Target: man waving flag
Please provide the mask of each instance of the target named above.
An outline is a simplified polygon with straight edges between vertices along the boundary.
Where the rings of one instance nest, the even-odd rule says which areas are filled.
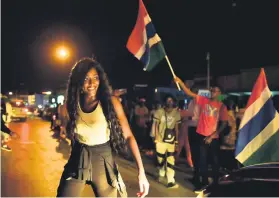
[[[144,64],[144,70],[147,71],[151,71],[159,62],[160,61],[165,58],[166,55],[165,50],[160,37],[158,36],[145,7],[142,1],[143,0],[139,0],[139,8],[137,20],[133,30],[128,40],[127,45],[126,45],[129,51],[139,60]]]
[[[253,89],[250,97],[243,117],[240,126],[239,135],[236,148],[235,155],[237,160],[245,166],[261,163],[270,162],[279,162],[279,115],[274,107],[272,99],[272,95],[268,87],[268,86],[264,70],[262,68],[260,74]]]

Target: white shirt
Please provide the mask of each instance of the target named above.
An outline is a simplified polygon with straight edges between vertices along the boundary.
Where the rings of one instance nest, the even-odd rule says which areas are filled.
[[[100,103],[99,103],[94,111],[89,113],[84,113],[81,109],[79,104],[78,107],[78,117],[76,123],[77,131],[76,129],[75,135],[78,141],[81,143],[92,146],[102,144],[108,142],[110,139],[110,130],[109,128]]]

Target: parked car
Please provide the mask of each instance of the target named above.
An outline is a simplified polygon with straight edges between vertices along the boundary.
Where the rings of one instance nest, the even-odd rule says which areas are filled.
[[[220,178],[219,182],[215,185],[211,184],[207,186],[199,192],[197,197],[258,197],[275,197],[273,196],[279,197],[279,162],[269,163],[259,164],[241,168],[240,169],[225,175]]]
[[[10,102],[10,103],[12,107],[12,114],[11,119],[14,121],[18,120],[22,121],[26,121],[27,119],[28,113],[27,115],[28,111],[28,110],[24,103],[21,101],[14,101]]]

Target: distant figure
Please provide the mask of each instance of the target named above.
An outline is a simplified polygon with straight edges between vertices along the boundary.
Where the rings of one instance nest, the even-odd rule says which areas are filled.
[[[166,106],[157,110],[154,115],[155,140],[157,157],[158,161],[159,169],[159,176],[158,180],[162,182],[162,178],[167,177],[167,188],[177,188],[179,184],[176,184],[174,176],[175,176],[175,169],[174,171],[175,160],[174,156],[176,147],[178,144],[179,124],[181,120],[180,114],[178,110],[174,106],[175,100],[172,95],[167,95],[164,101]]]
[[[192,179],[191,180],[195,186],[198,186],[200,184],[199,173],[199,157],[200,159],[199,150],[199,139],[197,131],[197,129],[200,113],[201,110],[195,99],[194,99],[192,100],[191,100],[188,106],[188,113],[190,114],[190,118],[189,116],[187,121],[188,129],[188,137],[191,153],[191,157],[194,169],[194,174]],[[198,89],[193,88],[192,91],[192,92],[197,94],[198,93]]]
[[[3,101],[5,100],[1,100],[1,149],[7,151],[12,151],[12,150],[7,144],[11,138],[11,137],[14,138],[18,137],[18,135],[10,130],[6,125],[3,117],[6,117],[4,118],[8,119],[9,115],[7,111],[6,104],[7,103]]]
[[[149,111],[145,104],[146,101],[145,98],[140,98],[139,103],[140,104],[135,107],[135,119],[136,123],[135,130],[135,136],[140,148],[144,148],[146,147],[145,140],[148,134],[147,129],[148,126],[147,125],[149,117]]]
[[[132,128],[134,128],[135,122],[135,112],[136,102],[135,101],[131,101],[130,105],[129,106],[129,122],[131,126],[132,124]]]
[[[129,146],[137,165],[138,170],[138,179],[140,191],[137,195],[139,197],[144,197],[148,194],[149,188],[149,184],[146,177],[139,150],[134,137],[131,131],[126,117],[121,104],[117,97],[112,96],[112,91],[107,76],[102,67],[98,62],[90,58],[84,58],[76,63],[71,72],[69,79],[67,94],[66,107],[69,116],[69,120],[67,126],[67,132],[72,139],[72,150],[70,158],[64,169],[57,192],[57,197],[79,197],[84,188],[86,183],[91,185],[93,191],[96,197],[117,197],[117,190],[122,197],[127,197],[126,188],[112,154],[112,151],[121,152],[127,152],[126,144]]]
[[[231,101],[224,101],[227,105],[228,113],[228,124],[221,136],[220,153],[220,163],[222,167],[223,168],[232,171],[232,170],[237,168],[237,162],[234,155],[237,137],[236,114],[234,102],[230,100]]]
[[[199,111],[200,111],[199,107],[196,103],[195,100],[191,100],[188,106],[188,110],[181,110],[180,112],[182,120],[182,121],[179,138],[179,143],[178,150],[176,154],[176,159],[178,159],[181,151],[184,146],[185,148],[187,157],[187,161],[190,167],[194,167],[194,176],[192,179],[195,184],[198,180],[197,175],[197,167],[194,165],[197,164],[197,156],[198,158],[197,150],[199,149],[197,145],[197,137],[196,129],[199,116]],[[197,93],[198,89],[193,89],[193,93]]]
[[[65,105],[66,99],[65,101],[64,99],[63,104],[59,105],[58,110],[58,119],[59,119],[61,124],[60,125],[60,137],[65,138],[66,138],[67,132],[66,134],[66,129],[69,118],[68,111],[67,113],[66,103]]]

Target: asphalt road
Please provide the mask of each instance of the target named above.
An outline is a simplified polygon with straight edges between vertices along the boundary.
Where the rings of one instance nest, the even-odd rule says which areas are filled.
[[[58,186],[63,167],[69,158],[70,151],[70,147],[68,143],[53,137],[53,133],[49,129],[50,123],[37,118],[24,122],[10,123],[9,126],[12,130],[20,135],[20,138],[16,140],[12,140],[9,145],[13,150],[9,152],[1,150],[1,196],[8,197],[38,197],[47,196],[49,197],[56,196],[56,190]],[[191,189],[193,187],[188,183],[183,179],[190,176],[184,173],[176,173],[177,181],[180,186],[176,189],[167,189],[164,185],[157,183],[152,175],[157,170],[149,160],[144,160],[144,164],[150,184],[150,188],[149,197],[176,197],[195,196]],[[134,163],[119,157],[115,160],[117,160],[119,167],[121,173],[127,188],[129,197],[135,197],[138,190],[137,173]],[[84,197],[95,196],[90,186],[87,185],[84,190],[82,196]]]

